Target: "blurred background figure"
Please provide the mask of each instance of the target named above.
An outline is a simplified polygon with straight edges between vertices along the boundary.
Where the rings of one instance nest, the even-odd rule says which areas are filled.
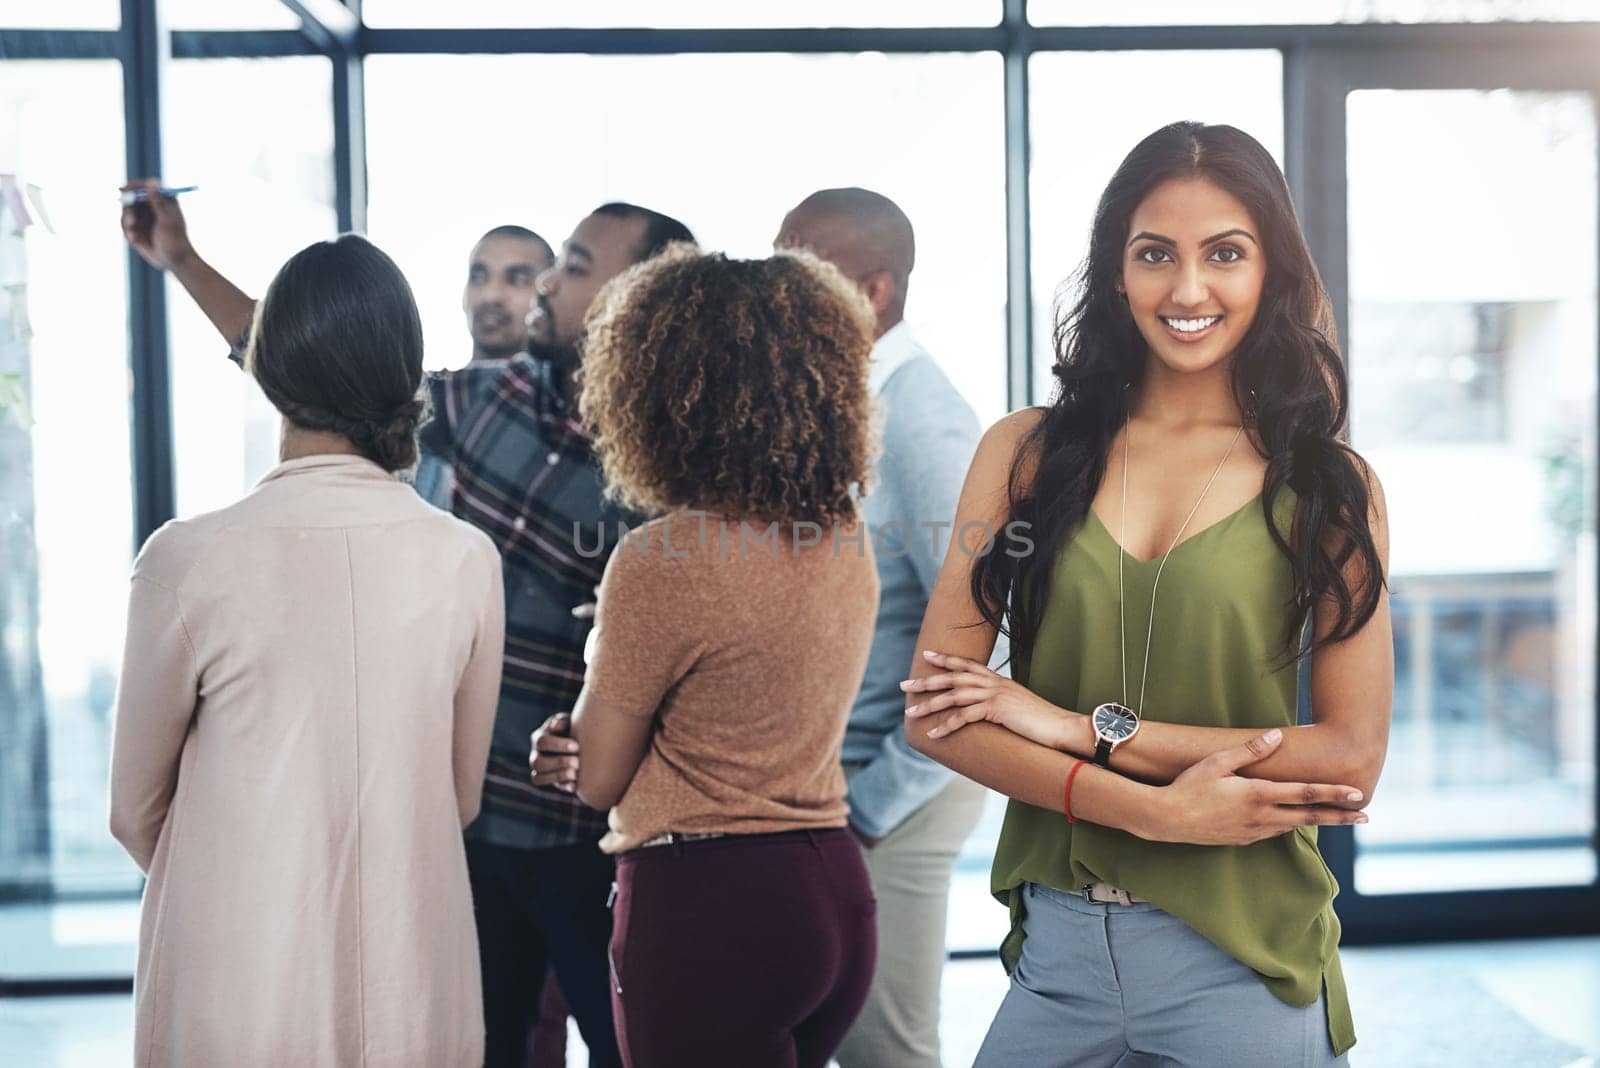
[[[844,1068],[880,1065],[935,1068],[940,1064],[939,1011],[950,878],[960,849],[982,814],[986,790],[910,749],[903,726],[901,681],[915,658],[917,633],[947,546],[962,482],[980,436],[974,412],[911,333],[903,315],[916,253],[913,226],[899,206],[881,194],[853,187],[815,192],[787,214],[775,243],[776,248],[803,248],[832,263],[861,290],[873,310],[875,338],[868,383],[883,420],[883,448],[862,513],[875,542],[880,599],[868,666],[847,727],[842,756],[849,785],[850,825],[861,840],[879,907],[879,962],[867,1006],[837,1055]]]
[[[507,224],[495,227],[482,236],[470,253],[468,278],[463,295],[463,306],[472,342],[472,360],[506,358],[517,354],[525,347],[527,315],[534,301],[536,278],[554,265],[555,255],[547,242],[536,233],[521,226]]]
[[[468,276],[461,301],[472,343],[472,361],[513,357],[525,347],[526,319],[533,302],[535,279],[554,264],[554,255],[548,243],[536,233],[521,226],[506,224],[491,229],[480,238],[470,253]],[[437,507],[450,511],[454,480],[453,471],[435,456],[425,454],[420,459],[413,479],[418,492]]]

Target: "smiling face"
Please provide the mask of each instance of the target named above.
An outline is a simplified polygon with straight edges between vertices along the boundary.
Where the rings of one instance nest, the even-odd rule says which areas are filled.
[[[1267,268],[1258,225],[1240,201],[1205,177],[1172,179],[1156,187],[1133,212],[1122,260],[1122,283],[1130,313],[1152,356],[1173,371],[1189,374],[1214,368],[1229,357],[1249,330],[1259,305]]]

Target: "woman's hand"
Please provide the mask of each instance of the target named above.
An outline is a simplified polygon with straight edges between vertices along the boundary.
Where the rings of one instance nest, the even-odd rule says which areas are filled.
[[[1032,741],[1064,752],[1092,752],[1094,744],[1088,717],[1059,708],[1012,680],[975,661],[927,650],[922,654],[927,662],[942,669],[941,673],[902,681],[902,691],[929,695],[906,710],[906,717],[914,719],[944,714],[926,734],[930,740],[948,736],[967,724],[983,721],[994,723]]]
[[[1139,833],[1145,839],[1205,845],[1246,845],[1282,834],[1298,826],[1356,824],[1369,822],[1364,812],[1348,807],[1362,800],[1362,794],[1351,786],[1301,783],[1282,783],[1239,776],[1235,772],[1270,755],[1282,742],[1282,731],[1272,730],[1237,747],[1219,751],[1191,766],[1169,785],[1156,789],[1157,802]]]

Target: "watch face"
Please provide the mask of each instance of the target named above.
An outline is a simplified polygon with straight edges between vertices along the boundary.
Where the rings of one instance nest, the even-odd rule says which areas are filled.
[[[1137,716],[1129,709],[1117,703],[1106,703],[1095,708],[1092,715],[1092,720],[1097,736],[1114,742],[1124,740],[1133,734],[1137,726]]]

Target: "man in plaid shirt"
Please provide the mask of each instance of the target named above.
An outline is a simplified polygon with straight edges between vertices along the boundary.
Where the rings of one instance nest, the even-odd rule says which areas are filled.
[[[610,1025],[608,901],[614,866],[595,844],[606,829],[606,815],[587,808],[571,793],[530,783],[530,735],[551,716],[571,712],[584,678],[583,644],[591,624],[571,611],[592,599],[620,530],[641,520],[602,499],[603,485],[588,435],[578,421],[572,384],[584,314],[600,286],[623,270],[692,235],[676,220],[630,205],[606,204],[580,222],[550,271],[540,275],[529,319],[529,352],[500,363],[475,364],[429,381],[434,417],[421,434],[422,447],[452,464],[455,477],[453,512],[491,535],[501,550],[507,595],[507,633],[503,680],[480,817],[467,830],[467,853],[479,926],[490,1064],[521,1064],[521,1043],[533,1019],[546,959],[552,964],[596,1066],[618,1063]]]
[[[532,785],[529,774],[530,737],[549,717],[570,712],[584,681],[583,645],[591,624],[571,611],[591,600],[620,529],[641,519],[603,500],[603,482],[576,410],[574,382],[584,313],[604,283],[674,241],[693,241],[690,230],[668,216],[629,204],[608,203],[581,220],[551,268],[540,275],[528,319],[529,351],[504,360],[479,361],[428,379],[433,417],[418,437],[423,450],[450,466],[455,480],[451,511],[489,533],[501,550],[507,602],[503,680],[480,816],[466,831],[466,848],[478,929],[485,1001],[486,1065],[524,1067],[528,1034],[535,1021],[547,964],[554,969],[596,1068],[620,1064],[611,1020],[608,951],[613,862],[596,847],[607,820],[566,791]],[[194,253],[177,201],[155,195],[122,218],[129,241],[147,262],[176,276],[240,356],[255,302]]]

